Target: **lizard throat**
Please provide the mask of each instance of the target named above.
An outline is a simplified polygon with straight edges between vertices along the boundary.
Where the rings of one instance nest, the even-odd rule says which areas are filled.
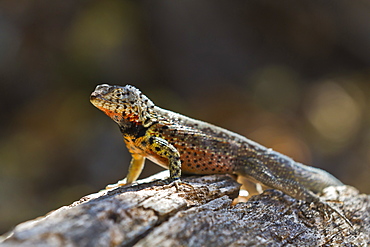
[[[128,114],[126,115],[119,112],[116,112],[109,109],[103,108],[98,108],[102,111],[113,120],[119,124],[123,121],[134,122],[132,123],[140,124],[139,117],[133,114]]]

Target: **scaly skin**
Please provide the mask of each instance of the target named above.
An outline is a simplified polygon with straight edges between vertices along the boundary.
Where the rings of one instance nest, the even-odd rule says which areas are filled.
[[[141,173],[146,158],[170,170],[170,178],[174,180],[180,179],[181,173],[198,174],[235,174],[250,178],[270,187],[280,190],[296,199],[323,204],[331,208],[326,202],[322,202],[317,194],[327,187],[343,185],[340,181],[330,174],[320,169],[307,166],[297,162],[286,156],[265,147],[231,131],[160,108],[133,86],[127,85],[123,87],[104,84],[97,86],[90,99],[94,106],[101,110],[118,124],[122,133],[127,147],[132,156],[129,172],[127,176],[127,184],[134,182]],[[344,218],[340,213],[333,209]]]

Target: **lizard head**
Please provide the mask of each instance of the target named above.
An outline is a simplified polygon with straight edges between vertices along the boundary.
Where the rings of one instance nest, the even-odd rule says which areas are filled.
[[[114,85],[103,84],[97,86],[93,92],[90,97],[90,102],[96,107],[102,111],[116,122],[119,124],[123,121],[127,121],[132,122],[143,125],[145,127],[149,126],[153,122],[155,118],[153,113],[154,103],[143,94],[138,89],[131,85],[127,85],[123,87]]]

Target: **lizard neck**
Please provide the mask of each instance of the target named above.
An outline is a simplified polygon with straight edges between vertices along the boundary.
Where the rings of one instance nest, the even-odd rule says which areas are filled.
[[[124,136],[128,135],[137,138],[145,135],[149,127],[144,127],[142,124],[135,122],[130,121],[126,119],[122,119],[118,124],[121,132]]]

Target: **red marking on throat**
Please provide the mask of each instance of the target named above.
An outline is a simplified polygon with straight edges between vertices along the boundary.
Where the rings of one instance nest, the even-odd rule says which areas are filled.
[[[121,120],[124,118],[129,120],[130,122],[134,122],[138,123],[139,122],[138,119],[139,119],[138,116],[132,114],[123,116],[122,113],[118,113],[108,109],[104,108],[100,108],[101,112],[102,111],[108,116],[112,119]]]

